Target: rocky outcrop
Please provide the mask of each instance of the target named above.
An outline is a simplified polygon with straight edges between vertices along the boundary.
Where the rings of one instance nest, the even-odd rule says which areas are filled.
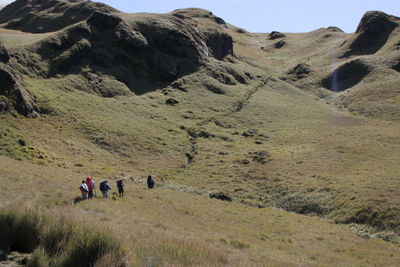
[[[322,80],[322,86],[334,92],[340,92],[352,87],[359,83],[364,77],[368,75],[370,71],[370,67],[360,60],[358,59],[346,63],[341,66],[334,71],[330,76]]]
[[[208,195],[210,196],[208,197],[213,198],[225,201],[232,202],[232,197],[231,197],[228,195],[224,193],[220,192],[216,192],[216,193],[213,192]]]
[[[293,68],[288,71],[287,74],[294,76],[297,79],[302,79],[306,77],[310,74],[312,70],[310,65],[305,63],[300,63]]]
[[[286,44],[287,43],[283,40],[281,40],[276,43],[274,45],[275,48],[279,49],[285,46]]]
[[[205,32],[204,33],[206,40],[207,47],[211,50],[212,55],[217,59],[221,60],[227,56],[230,55],[234,56],[233,55],[233,42],[232,37],[228,34],[223,32],[219,32],[215,30],[209,30]]]
[[[4,46],[0,45],[0,61],[4,63],[7,63],[9,61],[10,57],[10,56],[7,50]]]
[[[269,39],[269,40],[273,40],[283,38],[287,37],[286,36],[286,35],[280,32],[274,31],[273,31],[268,35]]]
[[[92,72],[103,73],[114,77],[119,81],[125,84],[134,94],[141,94],[155,89],[160,85],[173,82],[180,77],[192,73],[207,62],[209,57],[214,57],[221,60],[229,55],[233,55],[233,41],[230,35],[215,30],[199,31],[191,21],[188,22],[173,15],[166,15],[143,17],[139,17],[131,21],[129,25],[117,15],[95,12],[86,21],[60,32],[44,41],[38,51],[40,55],[50,61],[50,77],[59,73],[78,72],[83,64],[90,66]]]
[[[377,52],[387,41],[389,37],[392,32],[399,24],[400,18],[394,16],[388,15],[382,12],[374,11],[370,11],[365,14],[362,18],[358,26],[356,31],[355,36],[351,42],[348,51],[343,55],[346,57],[353,55],[360,55],[373,54]]]
[[[217,16],[216,16],[211,12],[207,10],[198,8],[187,8],[185,9],[180,9],[174,10],[171,14],[181,19],[190,18],[200,18],[209,19],[220,25],[225,25],[226,23],[223,19]]]
[[[65,73],[78,72],[83,64],[89,65],[93,72],[107,74],[114,77],[119,81],[127,85],[134,93],[141,94],[154,87],[158,83],[172,82],[179,77],[196,70],[207,59],[201,48],[200,37],[195,35],[195,30],[189,27],[177,18],[143,23],[139,21],[134,28],[128,25],[118,16],[96,12],[86,21],[53,36],[42,42],[38,52],[42,57],[50,61],[49,75],[52,76],[58,73]]]
[[[18,113],[27,117],[32,117],[36,116],[36,112],[34,110],[34,104],[29,93],[23,86],[19,78],[10,68],[5,65],[0,63],[0,96],[4,96],[1,99],[1,106],[3,111],[8,111],[12,106]]]
[[[103,4],[80,0],[17,0],[0,12],[0,22],[4,23],[5,27],[31,32],[55,32],[41,42],[35,52],[44,60],[49,67],[45,70],[47,77],[53,77],[59,74],[82,73],[83,68],[89,72],[114,78],[119,82],[125,84],[134,94],[142,94],[162,87],[174,81],[183,76],[194,72],[207,63],[210,57],[221,60],[228,56],[233,54],[233,40],[229,34],[212,29],[199,29],[191,16],[198,18],[209,19],[217,28],[226,23],[208,11],[200,9],[177,10],[169,14],[161,15],[140,15],[134,16],[124,15]],[[6,59],[6,55],[0,49],[0,58]],[[97,88],[92,88],[91,92],[102,92]],[[28,62],[33,66],[37,62]]]

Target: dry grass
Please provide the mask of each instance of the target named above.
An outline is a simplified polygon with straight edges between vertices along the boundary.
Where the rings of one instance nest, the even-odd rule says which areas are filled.
[[[10,30],[2,28],[0,28],[0,41],[4,46],[8,48],[12,48],[23,47],[27,45],[31,45],[43,40],[44,39],[51,35],[52,33],[35,34],[25,33],[15,30]]]
[[[174,264],[183,265],[249,265],[269,263],[275,266],[299,265],[358,265],[363,264],[392,265],[399,261],[398,247],[375,239],[364,239],[351,233],[344,227],[324,221],[317,217],[309,217],[270,208],[262,209],[210,199],[206,196],[196,196],[159,187],[151,191],[142,185],[126,182],[126,197],[104,200],[98,197],[74,205],[72,199],[79,196],[76,179],[81,174],[60,168],[51,168],[19,162],[2,157],[1,166],[6,180],[8,196],[2,198],[2,204],[12,203],[15,207],[26,203],[27,196],[36,196],[27,204],[32,207],[39,206],[47,214],[69,218],[77,225],[99,229],[109,229],[106,231],[122,238],[124,246],[129,252],[128,262],[132,265]],[[40,177],[40,183],[51,184],[54,188],[50,194],[40,192],[41,185],[37,182]],[[30,172],[18,171],[15,166],[23,167]],[[20,191],[22,184],[26,189]]]
[[[260,81],[252,81],[247,85],[222,85],[226,93],[222,95],[213,94],[199,82],[204,74],[200,72],[184,79],[188,93],[167,88],[168,95],[158,92],[132,97],[103,98],[77,90],[70,89],[84,84],[79,76],[69,76],[62,79],[41,80],[25,78],[26,86],[37,96],[38,104],[53,112],[36,120],[20,119],[3,116],[1,132],[8,134],[0,140],[10,149],[0,151],[9,157],[44,164],[36,179],[47,187],[46,193],[31,193],[49,208],[63,207],[74,198],[79,177],[92,174],[100,180],[104,178],[112,179],[116,175],[139,177],[152,173],[165,177],[175,190],[204,194],[210,191],[222,191],[232,196],[234,201],[254,205],[278,206],[297,212],[322,215],[343,222],[367,223],[385,229],[396,229],[399,199],[396,194],[399,183],[398,178],[399,140],[397,124],[364,119],[343,113],[282,81],[271,76],[265,87],[255,90],[239,112],[234,111],[238,100],[247,98],[249,91],[258,86]],[[196,265],[194,258],[220,265],[239,262],[248,263],[250,258],[260,262],[275,262],[279,264],[312,263],[314,245],[303,243],[304,250],[295,256],[290,241],[278,258],[279,245],[273,246],[273,253],[262,252],[263,243],[247,237],[246,229],[234,225],[243,221],[233,218],[221,219],[225,214],[215,216],[225,223],[207,232],[209,222],[200,224],[198,231],[187,225],[198,224],[195,210],[215,204],[205,203],[195,207],[185,207],[179,212],[172,210],[170,214],[157,215],[161,206],[194,201],[192,195],[170,201],[167,205],[153,201],[153,193],[134,205],[135,197],[119,208],[127,213],[137,213],[147,201],[154,203],[139,215],[148,219],[143,222],[134,215],[134,220],[124,215],[118,222],[111,219],[117,215],[114,202],[110,202],[108,208],[94,208],[95,218],[104,222],[101,227],[109,227],[110,223],[118,225],[116,232],[123,232],[138,223],[140,229],[147,229],[144,233],[133,231],[132,239],[141,236],[132,246],[135,252],[130,261],[142,263],[147,262]],[[196,143],[192,162],[188,168],[185,153],[191,151],[190,132],[199,133],[203,131],[212,135],[207,138],[193,134]],[[43,177],[62,170],[58,177],[67,183],[59,188],[47,185]],[[292,233],[272,233],[274,242],[291,239]],[[165,104],[165,100],[170,97],[176,98],[180,103],[173,107]],[[251,152],[266,152],[264,160],[258,161]],[[322,262],[326,258],[337,257],[325,252],[314,262]],[[221,230],[227,221],[236,221],[226,233]],[[30,167],[21,167],[13,177],[20,177]],[[154,228],[160,232],[147,242],[148,234]],[[250,129],[258,130],[253,136],[243,136]],[[177,216],[181,219],[179,228],[173,227]],[[28,146],[23,147],[17,142],[22,137]],[[367,254],[357,252],[361,259],[356,262],[362,262]],[[42,154],[23,152],[25,147]],[[16,194],[12,202],[25,198]],[[169,215],[174,222],[163,223]],[[247,227],[253,229],[255,224],[249,222]],[[85,202],[84,210],[92,210]],[[167,196],[179,193],[168,191]],[[237,256],[226,257],[229,252]],[[186,227],[183,236],[178,234]],[[43,197],[53,199],[43,202]],[[67,187],[67,195],[62,187]],[[249,208],[254,211],[265,211]],[[344,261],[351,260],[346,256]]]
[[[377,239],[363,239],[350,232],[342,223],[358,223],[352,229],[365,237],[376,236],[395,243],[399,234],[400,146],[400,126],[398,122],[398,74],[389,68],[392,52],[361,58],[373,69],[366,78],[353,88],[336,95],[321,87],[320,81],[348,60],[336,58],[339,51],[334,49],[351,36],[323,29],[304,34],[287,34],[287,45],[279,49],[273,48],[276,41],[267,40],[267,34],[238,33],[233,26],[221,26],[206,18],[195,17],[198,28],[215,28],[233,35],[236,57],[225,61],[210,61],[206,67],[179,79],[169,86],[141,95],[128,94],[126,86],[107,75],[110,92],[125,92],[120,96],[105,98],[90,86],[87,76],[91,69],[82,69],[81,73],[55,76],[49,79],[40,78],[49,66],[35,54],[12,63],[24,76],[25,87],[35,96],[37,105],[44,114],[36,119],[15,118],[0,113],[0,168],[7,195],[1,197],[1,206],[27,206],[40,209],[47,215],[66,218],[80,225],[94,225],[122,238],[123,245],[129,252],[129,263],[133,266],[172,265],[247,266],[269,264],[273,266],[310,265],[362,265],[395,266],[399,261],[399,247]],[[121,199],[114,195],[108,200],[99,199],[75,203],[79,199],[78,182],[87,175],[94,175],[96,183],[104,179],[112,181],[125,176],[127,195]],[[33,35],[0,30],[0,40],[9,48],[25,47],[31,53],[36,42],[49,36],[43,34]],[[305,79],[293,80],[286,72],[300,63],[310,64],[313,74]],[[151,173],[167,179],[166,186],[150,191],[145,188],[143,178]],[[208,192],[222,192],[234,198],[232,204],[209,199]],[[39,249],[34,256],[39,262],[44,254]],[[165,104],[171,98],[180,102],[173,106]],[[125,20],[132,24],[136,17],[126,15]],[[362,117],[361,115],[392,120],[387,121]],[[22,65],[35,63],[36,70]],[[363,227],[375,227],[364,232]],[[383,48],[387,51],[391,49],[389,44]],[[114,258],[106,255],[106,262]],[[148,15],[139,14],[141,20]],[[288,211],[311,215],[298,215]]]

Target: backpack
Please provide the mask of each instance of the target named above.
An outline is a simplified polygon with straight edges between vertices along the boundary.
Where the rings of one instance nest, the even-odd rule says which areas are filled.
[[[100,191],[106,191],[107,189],[106,188],[106,184],[104,181],[100,183]]]
[[[89,176],[86,178],[86,184],[87,184],[89,189],[93,189],[93,181],[92,183],[93,178]]]

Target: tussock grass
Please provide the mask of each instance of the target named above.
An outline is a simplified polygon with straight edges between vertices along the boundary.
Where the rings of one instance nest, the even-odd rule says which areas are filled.
[[[0,214],[0,224],[2,231],[2,236],[0,242],[1,247],[6,251],[16,251],[26,253],[33,253],[27,266],[111,266],[124,266],[125,252],[122,248],[120,242],[109,234],[104,234],[98,229],[91,229],[88,227],[81,227],[63,218],[56,220],[51,219],[37,211],[27,210],[24,212],[2,210]]]
[[[91,200],[73,203],[72,199],[79,196],[78,187],[83,173],[64,168],[39,165],[2,157],[0,163],[7,195],[0,196],[2,205],[39,207],[47,216],[56,217],[49,220],[57,223],[52,228],[48,222],[44,232],[39,232],[40,244],[33,252],[32,258],[39,262],[48,262],[54,258],[54,262],[65,263],[74,250],[68,246],[73,243],[83,246],[89,242],[93,248],[100,243],[89,231],[85,238],[82,229],[95,229],[100,232],[101,236],[110,234],[121,240],[122,250],[127,252],[126,260],[129,266],[162,265],[180,265],[184,266],[203,265],[210,266],[261,265],[269,262],[279,266],[294,264],[326,263],[326,266],[338,265],[359,265],[371,263],[383,265],[390,265],[398,261],[398,247],[378,240],[361,238],[350,232],[344,227],[316,217],[304,216],[268,207],[260,209],[234,202],[227,202],[211,199],[201,191],[196,195],[175,189],[170,177],[164,187],[160,187],[150,190],[138,180],[126,179],[125,197],[105,200],[98,196]],[[102,257],[106,263],[116,261],[112,251]],[[71,254],[66,255],[62,252],[62,248]],[[108,180],[114,185],[114,180],[111,176]],[[95,177],[97,183],[101,178]],[[83,234],[76,237],[74,233]]]
[[[310,33],[285,35],[286,46],[276,50],[266,34],[243,34],[231,31],[231,26],[221,27],[208,18],[201,16],[193,19],[199,29],[217,29],[233,35],[236,57],[223,61],[210,61],[207,66],[158,90],[138,95],[129,92],[127,86],[108,75],[101,75],[103,85],[98,88],[93,71],[88,67],[76,73],[43,79],[50,66],[34,52],[34,45],[49,34],[34,35],[0,29],[0,40],[19,57],[12,59],[13,67],[23,75],[25,85],[34,96],[42,115],[34,121],[0,114],[0,168],[8,196],[0,196],[2,205],[27,205],[46,209],[46,214],[64,215],[72,220],[31,218],[28,228],[33,250],[31,265],[71,264],[80,257],[104,266],[116,261],[114,248],[122,246],[129,251],[129,263],[133,266],[174,265],[281,265],[368,265],[395,266],[399,261],[399,248],[374,237],[396,243],[399,235],[400,201],[398,194],[400,187],[399,173],[400,149],[398,73],[392,69],[391,56],[380,54],[362,57],[372,71],[354,86],[337,95],[321,87],[321,81],[347,61],[338,58],[336,48],[350,38],[348,34],[321,29]],[[113,182],[118,177],[130,177],[126,182],[126,194],[122,199],[113,195],[108,200],[96,199],[74,203],[72,199],[79,199],[78,185],[81,179],[89,174],[96,177],[96,182],[105,179]],[[109,236],[83,230],[87,226],[77,227],[76,222],[86,225],[95,224],[98,230],[110,229],[123,239],[123,246]],[[166,185],[150,191],[145,186],[145,177],[150,173],[167,179]],[[312,75],[300,79],[287,72],[301,63],[309,65]],[[209,192],[224,192],[233,198],[232,204],[208,199]],[[344,109],[368,117],[393,120],[389,122],[348,114]],[[329,222],[350,224],[352,231],[367,239],[360,238],[348,231],[348,227]],[[173,106],[165,104],[170,97],[178,102]],[[27,223],[15,223],[15,229],[22,229]],[[82,42],[76,49],[88,48],[88,43]],[[59,55],[60,63],[70,55]],[[376,229],[363,231],[372,225]],[[78,250],[73,243],[85,248]],[[274,210],[271,205],[285,210]],[[307,217],[292,212],[312,215]]]

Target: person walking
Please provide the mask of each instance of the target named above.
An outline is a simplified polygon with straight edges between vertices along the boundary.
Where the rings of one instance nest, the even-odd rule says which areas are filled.
[[[124,184],[122,180],[118,180],[117,182],[117,186],[119,193],[119,197],[122,197],[124,194]]]
[[[82,179],[82,184],[80,186],[80,190],[82,194],[82,199],[84,200],[88,198],[88,195],[89,189],[85,181],[83,180]]]
[[[155,184],[154,179],[155,176],[153,175],[149,175],[147,179],[147,184],[149,189],[152,189],[153,188]]]
[[[108,181],[101,181],[100,184],[100,190],[102,193],[102,197],[104,198],[108,198],[109,194],[109,190],[111,190],[111,188],[109,184],[108,185]]]
[[[86,180],[86,184],[88,188],[89,192],[88,190],[88,198],[91,199],[93,198],[93,194],[94,186],[93,178],[91,176],[87,176]]]

